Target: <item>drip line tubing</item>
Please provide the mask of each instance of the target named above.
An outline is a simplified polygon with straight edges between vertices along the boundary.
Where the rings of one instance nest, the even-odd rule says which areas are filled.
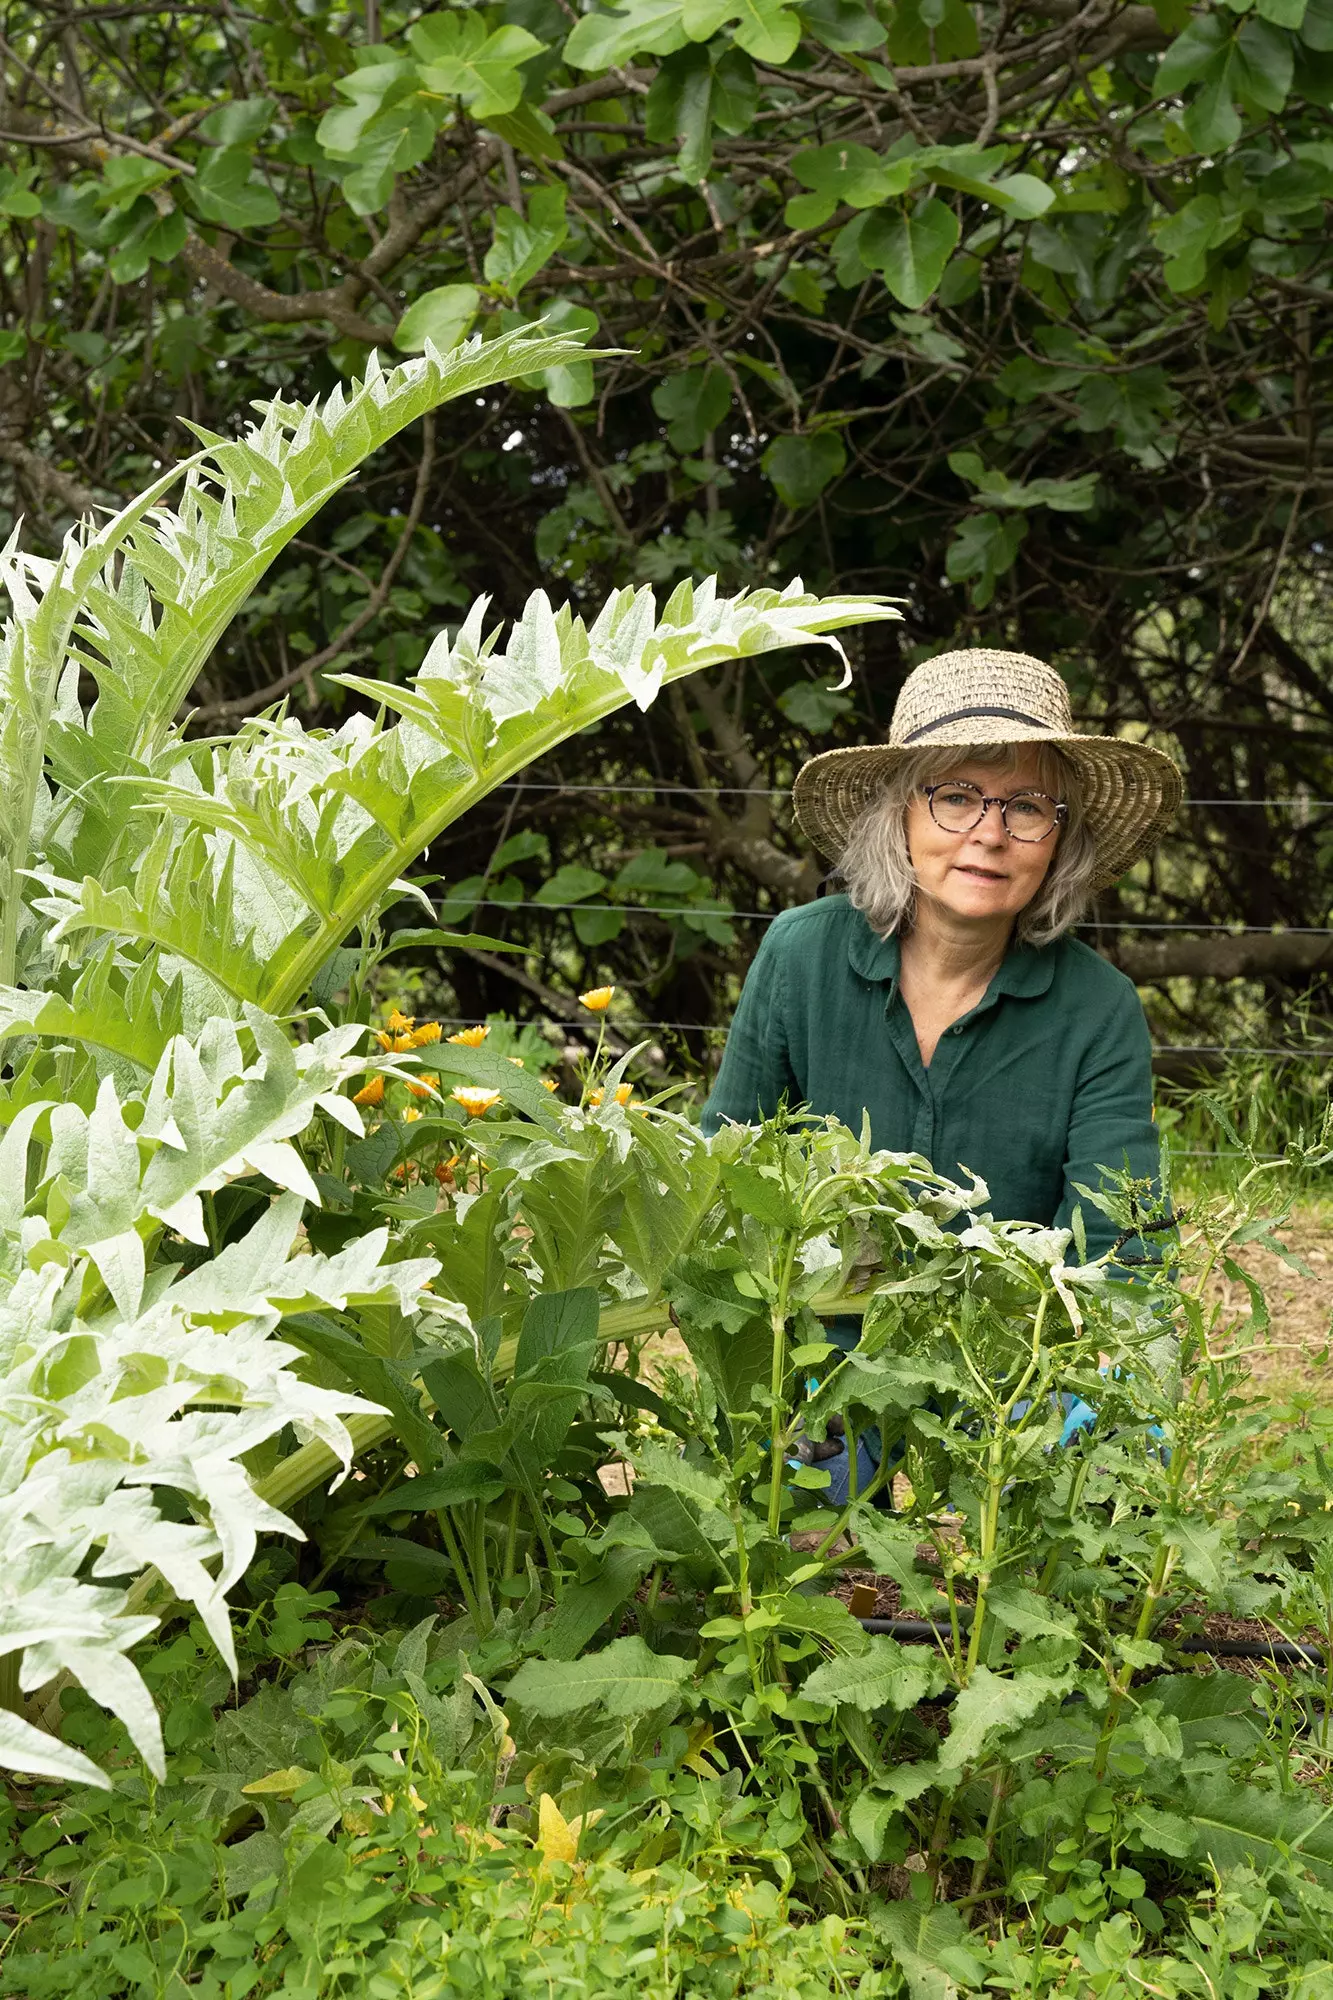
[[[1306,1665],[1322,1668],[1325,1664],[1324,1650],[1318,1646],[1277,1639],[1263,1641],[1203,1636],[1176,1641],[1176,1651],[1213,1657],[1266,1661],[1282,1665]],[[867,1633],[889,1636],[907,1644],[930,1643],[942,1636],[950,1636],[951,1628],[947,1621],[901,1619],[866,1617],[858,1621]],[[971,1625],[971,1611],[963,1606],[958,1613],[960,1629]]]

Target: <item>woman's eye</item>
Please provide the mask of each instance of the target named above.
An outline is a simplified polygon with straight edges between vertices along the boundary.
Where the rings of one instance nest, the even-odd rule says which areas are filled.
[[[963,807],[976,803],[977,794],[965,788],[942,788],[937,795],[941,802],[946,806]]]
[[[1021,796],[1010,800],[1007,812],[1020,818],[1045,818],[1049,810],[1043,801],[1029,797]]]

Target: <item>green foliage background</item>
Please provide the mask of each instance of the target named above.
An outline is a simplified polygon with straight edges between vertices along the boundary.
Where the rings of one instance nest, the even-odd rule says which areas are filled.
[[[0,447],[8,510],[51,547],[72,510],[126,496],[190,446],[188,422],[232,433],[259,395],[310,396],[361,370],[372,344],[406,352],[539,319],[626,351],[598,369],[577,360],[484,392],[407,432],[328,508],[317,543],[300,536],[206,665],[191,700],[212,729],[283,698],[324,722],[358,702],[325,669],[407,676],[437,630],[483,589],[511,614],[541,584],[583,609],[620,584],[718,572],[724,589],[802,574],[813,588],[898,594],[907,617],[859,640],[852,687],[834,694],[819,660],[742,665],[578,738],[532,774],[538,784],[648,789],[501,792],[432,850],[455,920],[471,911],[535,947],[527,961],[478,956],[452,970],[458,1011],[536,1004],[556,1013],[593,976],[614,976],[648,1018],[716,1023],[759,926],[739,917],[813,892],[820,867],[793,837],[780,789],[811,749],[882,733],[905,668],[948,643],[1015,643],[1058,662],[1089,725],[1142,728],[1183,761],[1193,805],[1159,862],[1100,904],[1100,918],[1298,927],[1327,924],[1332,693],[1326,614],[1329,197],[1333,192],[1333,16],[1325,0],[1198,7],[1045,0],[1021,10],[954,0],[630,0],[618,11],[548,0],[425,9],[262,0],[248,9],[9,6],[2,17]],[[1306,994],[1328,939],[1138,941],[1109,930],[1103,940],[1152,991],[1164,1041],[1274,1039],[1262,1007]]]

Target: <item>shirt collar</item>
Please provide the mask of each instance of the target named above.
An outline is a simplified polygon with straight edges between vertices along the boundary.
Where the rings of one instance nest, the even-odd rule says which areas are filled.
[[[1055,955],[1053,947],[1038,949],[1028,944],[1012,945],[984,996],[988,1001],[1004,995],[1024,999],[1038,998],[1050,989],[1054,973]],[[868,981],[897,985],[900,969],[900,940],[896,933],[884,938],[875,933],[862,913],[856,911],[848,946],[848,957],[853,970]]]

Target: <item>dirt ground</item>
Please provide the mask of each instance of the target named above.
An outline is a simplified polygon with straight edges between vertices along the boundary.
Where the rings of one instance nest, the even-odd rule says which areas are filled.
[[[1258,1386],[1278,1399],[1303,1391],[1333,1403],[1333,1357],[1323,1358],[1333,1332],[1333,1202],[1326,1200],[1300,1203],[1280,1237],[1307,1265],[1309,1276],[1292,1269],[1269,1250],[1248,1246],[1236,1259],[1264,1288],[1271,1323],[1267,1333],[1250,1351],[1251,1374]],[[1242,1282],[1219,1276],[1213,1291],[1226,1314],[1241,1319],[1249,1313],[1248,1293]]]

